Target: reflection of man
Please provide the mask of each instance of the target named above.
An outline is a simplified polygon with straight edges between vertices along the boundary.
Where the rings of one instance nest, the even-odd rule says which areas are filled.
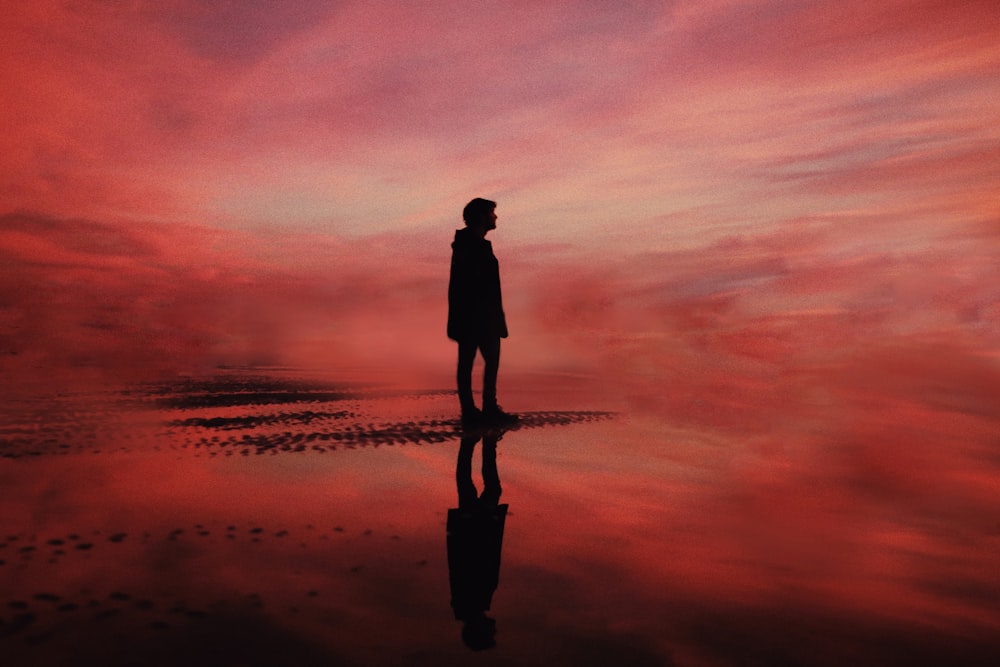
[[[490,608],[498,583],[503,534],[508,505],[499,503],[501,489],[496,463],[496,445],[502,434],[497,429],[463,435],[456,464],[459,507],[448,510],[447,527],[447,546],[452,606],[456,619],[463,621],[462,637],[465,644],[475,651],[495,647],[496,622],[485,614]],[[479,438],[483,438],[482,461],[483,493],[478,495],[472,479],[472,455]]]
[[[453,243],[449,287],[448,337],[458,342],[457,384],[463,423],[474,424],[483,421],[500,424],[515,422],[517,417],[502,411],[497,403],[496,386],[500,353],[500,339],[509,336],[502,301],[498,262],[493,252],[491,243],[485,239],[487,233],[496,228],[496,203],[485,199],[477,198],[469,202],[463,210],[464,228],[456,231]],[[484,363],[482,411],[475,406],[472,389],[472,370],[477,351],[482,355]]]

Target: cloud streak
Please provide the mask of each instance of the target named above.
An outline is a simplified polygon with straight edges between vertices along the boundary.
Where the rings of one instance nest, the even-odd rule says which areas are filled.
[[[616,9],[584,3],[537,6],[500,3],[403,7],[389,3],[300,3],[274,8],[250,4],[243,12],[178,1],[163,6],[42,3],[14,9],[4,28],[3,76],[9,81],[2,169],[8,208],[64,217],[143,219],[289,229],[300,225],[356,236],[440,223],[473,194],[490,193],[508,202],[513,232],[543,242],[585,231],[602,244],[609,226],[708,207],[714,215],[683,220],[684,233],[716,235],[785,225],[803,215],[882,205],[918,194],[932,203],[947,201],[953,218],[962,218],[988,195],[997,160],[996,68],[1000,59],[992,28],[1000,18],[992,3],[897,2],[873,7],[864,3],[639,3]],[[682,236],[647,229],[639,243],[678,243]]]

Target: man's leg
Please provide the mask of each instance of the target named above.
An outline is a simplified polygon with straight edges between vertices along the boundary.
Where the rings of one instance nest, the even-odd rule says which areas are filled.
[[[497,391],[496,387],[500,354],[500,337],[493,339],[480,341],[479,347],[485,362],[483,386],[483,417],[487,422],[497,425],[512,425],[518,422],[519,418],[515,415],[507,413],[501,410],[497,403]]]
[[[482,432],[475,432],[462,436],[456,464],[456,474],[459,508],[464,509],[473,509],[478,499],[478,493],[472,478],[472,463],[473,453],[476,445],[482,437]]]
[[[476,410],[472,388],[472,371],[478,344],[474,341],[464,340],[458,342],[457,387],[461,408],[463,414],[470,414]]]
[[[500,353],[500,344],[501,338],[484,339],[479,342],[479,348],[484,360],[483,391],[483,412],[497,409],[497,381]]]
[[[484,435],[481,454],[482,460],[482,475],[484,488],[480,498],[485,506],[496,507],[502,494],[501,484],[499,478],[496,459],[497,453],[497,444],[501,434],[496,429],[489,429]]]

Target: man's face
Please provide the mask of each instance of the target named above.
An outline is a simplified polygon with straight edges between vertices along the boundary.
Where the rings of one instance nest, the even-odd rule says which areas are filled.
[[[495,210],[489,213],[486,217],[485,224],[486,222],[486,229],[487,231],[495,229],[496,227],[497,216]]]

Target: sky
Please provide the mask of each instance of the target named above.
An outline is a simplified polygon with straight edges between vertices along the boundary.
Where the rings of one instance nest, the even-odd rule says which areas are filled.
[[[697,355],[717,347],[742,358],[773,359],[809,344],[802,334],[828,336],[830,344],[919,335],[995,353],[998,331],[996,256],[1000,234],[1000,6],[989,0],[578,2],[249,2],[44,0],[4,4],[0,41],[0,349],[5,367],[162,367],[185,371],[225,363],[403,363],[440,367],[454,353],[443,334],[448,247],[463,205],[477,195],[498,201],[498,229],[491,234],[501,265],[511,334],[504,365],[577,371],[627,367],[639,373],[667,367],[678,349]]]

